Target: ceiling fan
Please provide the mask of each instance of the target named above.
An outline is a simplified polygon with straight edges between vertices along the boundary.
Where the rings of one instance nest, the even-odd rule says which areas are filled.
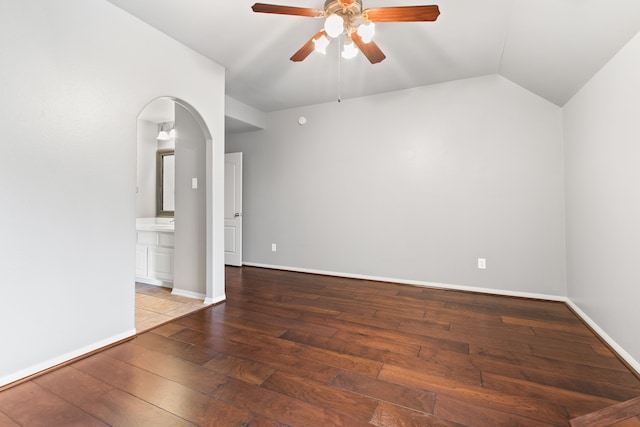
[[[342,57],[349,58],[355,56],[359,49],[372,64],[379,63],[386,57],[379,47],[372,40],[375,22],[404,22],[435,21],[440,13],[438,5],[382,7],[378,8],[362,9],[362,0],[326,0],[323,10],[317,9],[257,3],[252,6],[253,12],[300,16],[322,18],[326,18],[324,28],[308,40],[290,59],[295,62],[302,61],[315,50],[324,54],[331,38],[337,38],[344,33],[346,40],[343,48]]]

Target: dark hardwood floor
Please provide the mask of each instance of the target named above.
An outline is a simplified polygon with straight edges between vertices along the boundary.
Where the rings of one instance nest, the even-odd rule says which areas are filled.
[[[0,394],[0,426],[104,426],[158,426],[191,425],[238,426],[568,426],[571,420],[624,402],[625,418],[617,417],[615,426],[634,426],[635,415],[629,408],[640,394],[640,380],[562,303],[494,296],[245,267],[227,269],[227,301],[143,333],[132,340],[6,390]],[[592,416],[597,425],[607,425],[602,417]]]

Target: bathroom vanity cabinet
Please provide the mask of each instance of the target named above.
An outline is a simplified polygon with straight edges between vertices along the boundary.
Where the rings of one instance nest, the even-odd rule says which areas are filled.
[[[136,255],[136,281],[144,283],[169,287],[173,287],[174,269],[174,235],[173,231],[165,231],[137,230]]]

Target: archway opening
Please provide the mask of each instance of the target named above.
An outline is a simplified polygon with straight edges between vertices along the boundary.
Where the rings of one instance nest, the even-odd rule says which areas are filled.
[[[149,102],[138,115],[137,148],[136,247],[136,330],[144,330],[210,304],[212,300],[213,279],[212,250],[213,246],[211,189],[213,184],[210,157],[212,141],[211,134],[200,114],[186,102],[172,97],[160,97]]]

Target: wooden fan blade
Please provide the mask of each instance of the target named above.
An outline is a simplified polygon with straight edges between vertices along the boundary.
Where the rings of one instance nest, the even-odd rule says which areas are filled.
[[[252,7],[253,12],[266,13],[279,14],[299,16],[314,17],[319,17],[324,15],[324,11],[322,10],[307,8],[295,7],[278,5],[259,3],[255,3]]]
[[[296,62],[300,62],[307,58],[315,49],[314,39],[315,40],[326,34],[324,30],[317,33],[302,46],[290,59],[291,61]]]
[[[424,6],[409,6],[389,7],[373,8],[364,10],[362,13],[363,18],[371,22],[405,22],[428,21],[435,21],[440,13],[438,5],[426,5]]]
[[[385,59],[386,57],[379,47],[372,41],[368,43],[364,43],[361,37],[356,33],[358,32],[353,32],[351,35],[352,40],[372,64],[378,63]]]

